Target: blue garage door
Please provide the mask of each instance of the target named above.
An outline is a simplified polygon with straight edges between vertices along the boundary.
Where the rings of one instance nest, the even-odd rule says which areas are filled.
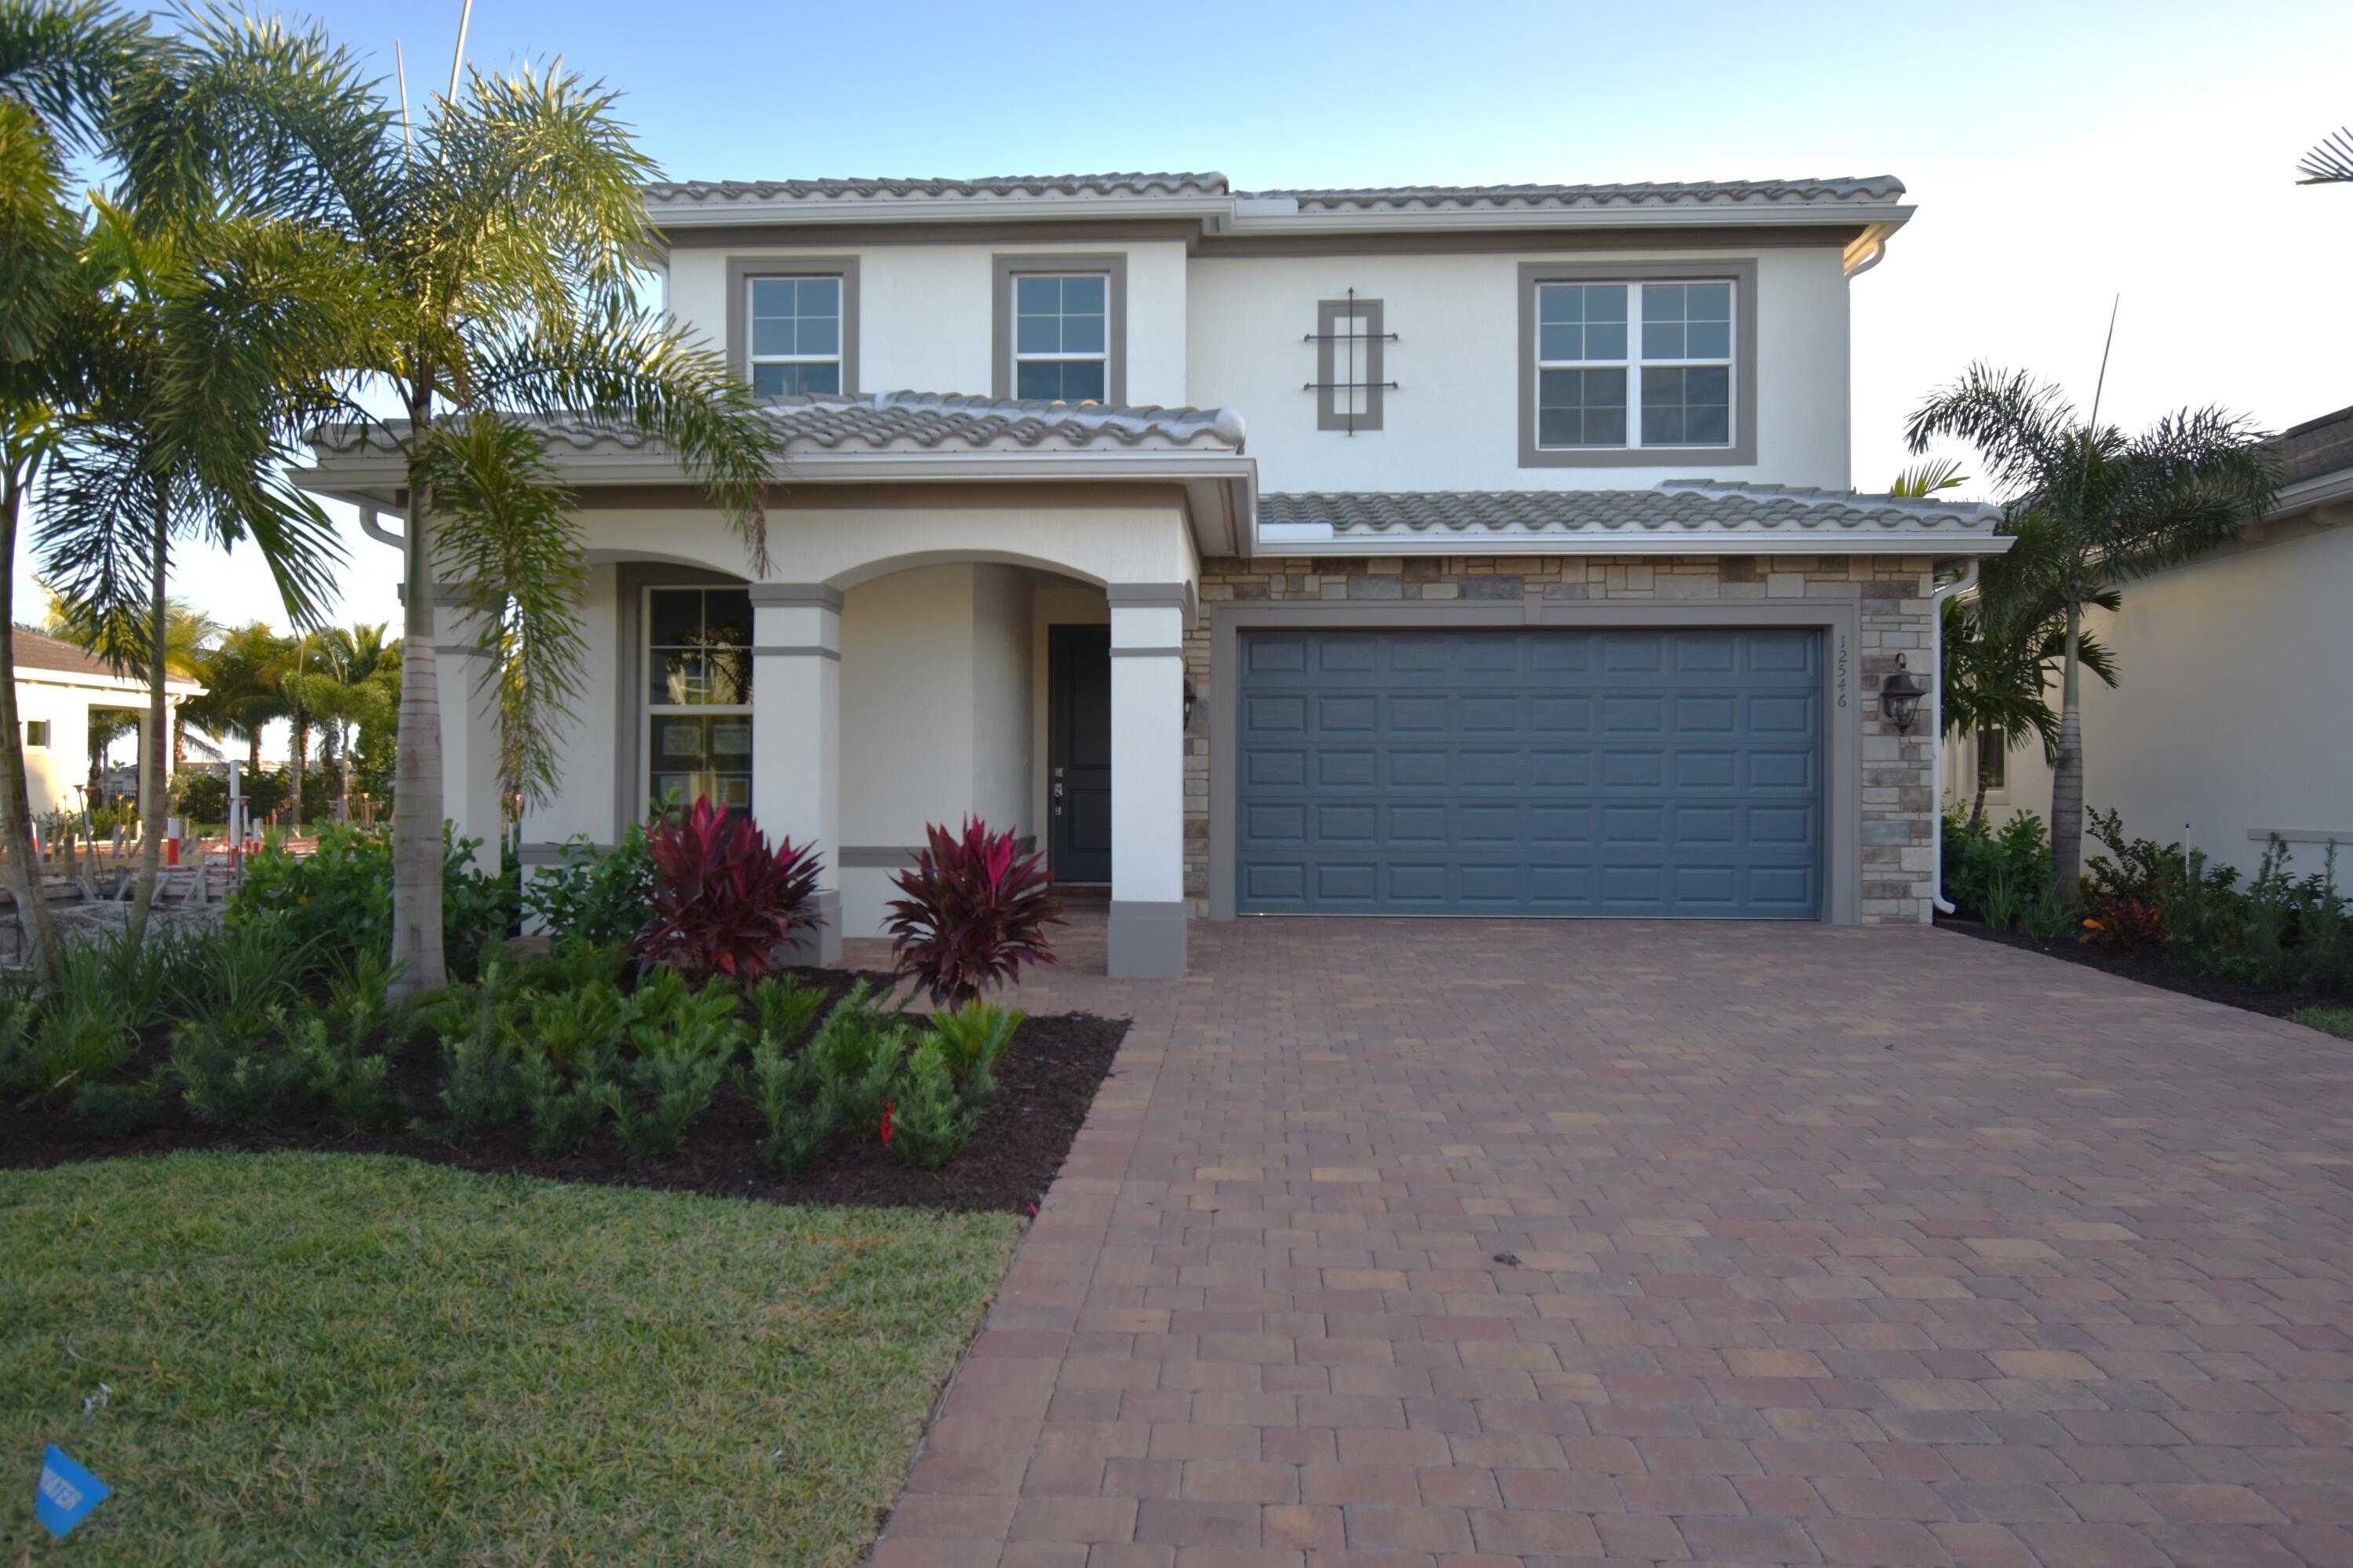
[[[1237,908],[1242,913],[1417,914],[1819,919],[1823,879],[1821,667],[1816,634],[1780,630],[1534,631],[1242,633],[1238,688]]]

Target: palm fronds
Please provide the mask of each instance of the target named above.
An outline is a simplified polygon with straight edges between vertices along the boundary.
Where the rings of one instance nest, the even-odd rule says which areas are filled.
[[[2326,137],[2309,152],[2297,165],[2302,177],[2297,183],[2306,184],[2353,182],[2353,128],[2341,128],[2337,132]]]

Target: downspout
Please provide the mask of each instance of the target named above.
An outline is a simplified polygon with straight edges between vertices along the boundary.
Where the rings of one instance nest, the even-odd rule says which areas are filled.
[[[1944,682],[1942,637],[1942,606],[1945,600],[1977,586],[1981,564],[1978,556],[1968,557],[1962,575],[1953,583],[1931,591],[1931,668],[1933,675],[1932,770],[1936,795],[1932,841],[1934,848],[1932,904],[1936,913],[1954,914],[1957,909],[1945,896],[1942,883],[1943,870],[1942,843],[1945,815],[1942,798],[1943,776],[1942,768],[1943,750],[1942,696]]]

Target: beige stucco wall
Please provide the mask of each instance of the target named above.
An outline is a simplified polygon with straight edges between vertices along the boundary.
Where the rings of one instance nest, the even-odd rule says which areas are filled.
[[[2189,566],[2125,584],[2119,613],[2094,612],[2089,626],[2116,654],[2121,684],[2114,690],[2087,677],[2084,702],[2086,805],[2120,812],[2128,833],[2162,841],[2179,839],[2252,872],[2265,847],[2249,834],[2272,830],[2341,835],[2343,881],[2353,885],[2353,700],[2344,679],[2353,594],[2353,528],[2272,527],[2271,542],[2221,552]],[[1988,795],[1988,817],[2000,824],[2021,810],[2050,818],[2052,775],[2038,742],[2009,754],[2008,788]],[[1947,795],[1966,810],[1975,787],[1975,744],[1966,740],[1947,747]],[[2289,847],[2298,873],[2320,869],[2327,846],[2307,842]]]
[[[1928,632],[1927,557],[1610,557],[1212,560],[1206,563],[1200,589],[1203,603],[1306,599],[1383,603],[1532,598],[1557,603],[1671,601],[1702,610],[1707,602],[1831,599],[1854,602],[1858,612],[1862,752],[1860,916],[1867,923],[1915,923],[1931,916],[1935,782],[1926,726],[1902,736],[1884,721],[1875,702],[1878,683],[1900,653],[1923,665]],[[1209,629],[1206,616],[1187,637],[1187,668],[1199,698],[1186,747],[1187,894],[1206,914],[1209,878],[1209,816],[1212,771],[1224,763],[1211,754],[1209,711],[1213,683]]]

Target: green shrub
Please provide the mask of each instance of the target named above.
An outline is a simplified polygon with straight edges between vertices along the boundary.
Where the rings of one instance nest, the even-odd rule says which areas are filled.
[[[740,995],[731,984],[715,981],[698,993],[641,984],[639,995],[654,990],[661,1000],[629,1026],[629,1037],[638,1054],[628,1072],[630,1092],[621,1095],[616,1131],[625,1148],[638,1159],[667,1158],[681,1146],[687,1127],[707,1109],[717,1087],[744,1043],[746,1032],[739,1016]]]
[[[224,924],[234,927],[273,917],[310,948],[316,963],[357,952],[388,956],[392,931],[392,847],[387,830],[350,825],[323,826],[315,852],[299,857],[277,843],[247,857],[245,878],[225,904]],[[513,932],[515,903],[512,877],[480,871],[472,862],[479,840],[450,841],[445,825],[443,916],[444,955],[452,974],[470,977],[479,972],[482,952]]]
[[[259,1012],[235,1011],[186,1020],[175,1027],[167,1074],[178,1083],[184,1104],[198,1121],[241,1130],[256,1129],[278,1121],[301,1106],[308,1097],[311,1081],[311,1062],[285,1041],[288,1020],[282,1008]]]
[[[647,921],[653,882],[653,866],[644,828],[632,825],[612,852],[600,854],[585,835],[564,844],[557,865],[535,868],[522,893],[522,906],[551,935],[601,944],[624,944],[636,936]]]
[[[258,1033],[260,1019],[296,1002],[302,979],[314,969],[315,948],[298,934],[292,923],[272,914],[256,914],[235,925],[227,924],[186,940],[168,971],[163,989],[164,1005],[177,1019],[233,1020],[237,1033]]]
[[[769,1131],[761,1150],[764,1160],[775,1170],[789,1177],[806,1169],[822,1151],[839,1126],[843,1107],[838,1081],[827,1080],[814,1051],[793,1056],[780,1037],[765,1030],[753,1049],[750,1069],[742,1085],[762,1115]]]
[[[874,1129],[896,1083],[912,1033],[902,1016],[884,1013],[873,1005],[868,983],[860,980],[829,1012],[807,1047],[821,1082],[839,1097],[843,1120],[853,1129]]]
[[[957,1088],[944,1053],[936,1037],[926,1041],[913,1053],[892,1104],[893,1136],[891,1147],[902,1162],[921,1169],[937,1171],[959,1154],[968,1143],[977,1116]]]
[[[518,971],[494,957],[486,964],[479,984],[454,984],[437,994],[421,1010],[421,1021],[439,1037],[443,1075],[438,1096],[445,1116],[432,1130],[449,1138],[472,1137],[511,1124],[521,1112],[522,1095],[517,1015],[524,1005]]]
[[[628,961],[624,945],[572,937],[555,939],[547,953],[530,958],[523,966],[523,979],[533,990],[550,993],[572,990],[599,983],[617,988]]]
[[[977,1105],[996,1093],[994,1069],[1027,1014],[1018,1009],[1009,1009],[978,999],[952,1011],[934,1013],[930,1019],[931,1039],[938,1046],[952,1078],[967,1100]]]
[[[153,1128],[162,1120],[163,1109],[158,1096],[151,1085],[85,1081],[77,1084],[72,1103],[74,1113],[97,1137],[111,1141],[133,1137]]]
[[[225,822],[227,817],[227,783],[223,775],[210,773],[185,772],[173,776],[168,787],[174,813],[191,824]]]
[[[399,1125],[407,1110],[406,1101],[387,1086],[391,1059],[382,1051],[367,1051],[368,1037],[349,1032],[338,1021],[333,1008],[326,1012],[306,1012],[295,1019],[289,1034],[287,1045],[301,1058],[312,1094],[326,1102],[346,1131],[356,1133],[384,1131]]]
[[[826,1002],[826,992],[789,974],[770,974],[758,981],[750,993],[759,1016],[761,1038],[786,1048],[797,1043]]]
[[[14,1084],[38,1096],[72,1096],[80,1085],[108,1081],[129,1059],[138,1045],[123,1001],[102,992],[88,992],[62,999],[33,1016],[13,1015],[7,1026],[26,1036],[9,1076]]]
[[[522,1074],[524,1109],[532,1131],[531,1148],[534,1155],[546,1159],[561,1158],[587,1145],[607,1116],[617,1116],[622,1109],[619,1088],[611,1079],[612,1058],[608,1047],[576,1055],[566,1068],[543,1053],[526,1057]]]
[[[598,979],[573,989],[543,991],[531,997],[527,1024],[534,1048],[559,1068],[607,1052],[622,1034],[628,1016],[625,999],[617,985]]]
[[[2034,902],[2039,889],[2049,888],[2052,871],[2051,853],[2042,819],[2029,812],[2019,814],[1997,832],[1982,822],[1972,825],[1947,814],[1944,842],[1944,891],[1957,910],[1999,929],[2012,929]]]

